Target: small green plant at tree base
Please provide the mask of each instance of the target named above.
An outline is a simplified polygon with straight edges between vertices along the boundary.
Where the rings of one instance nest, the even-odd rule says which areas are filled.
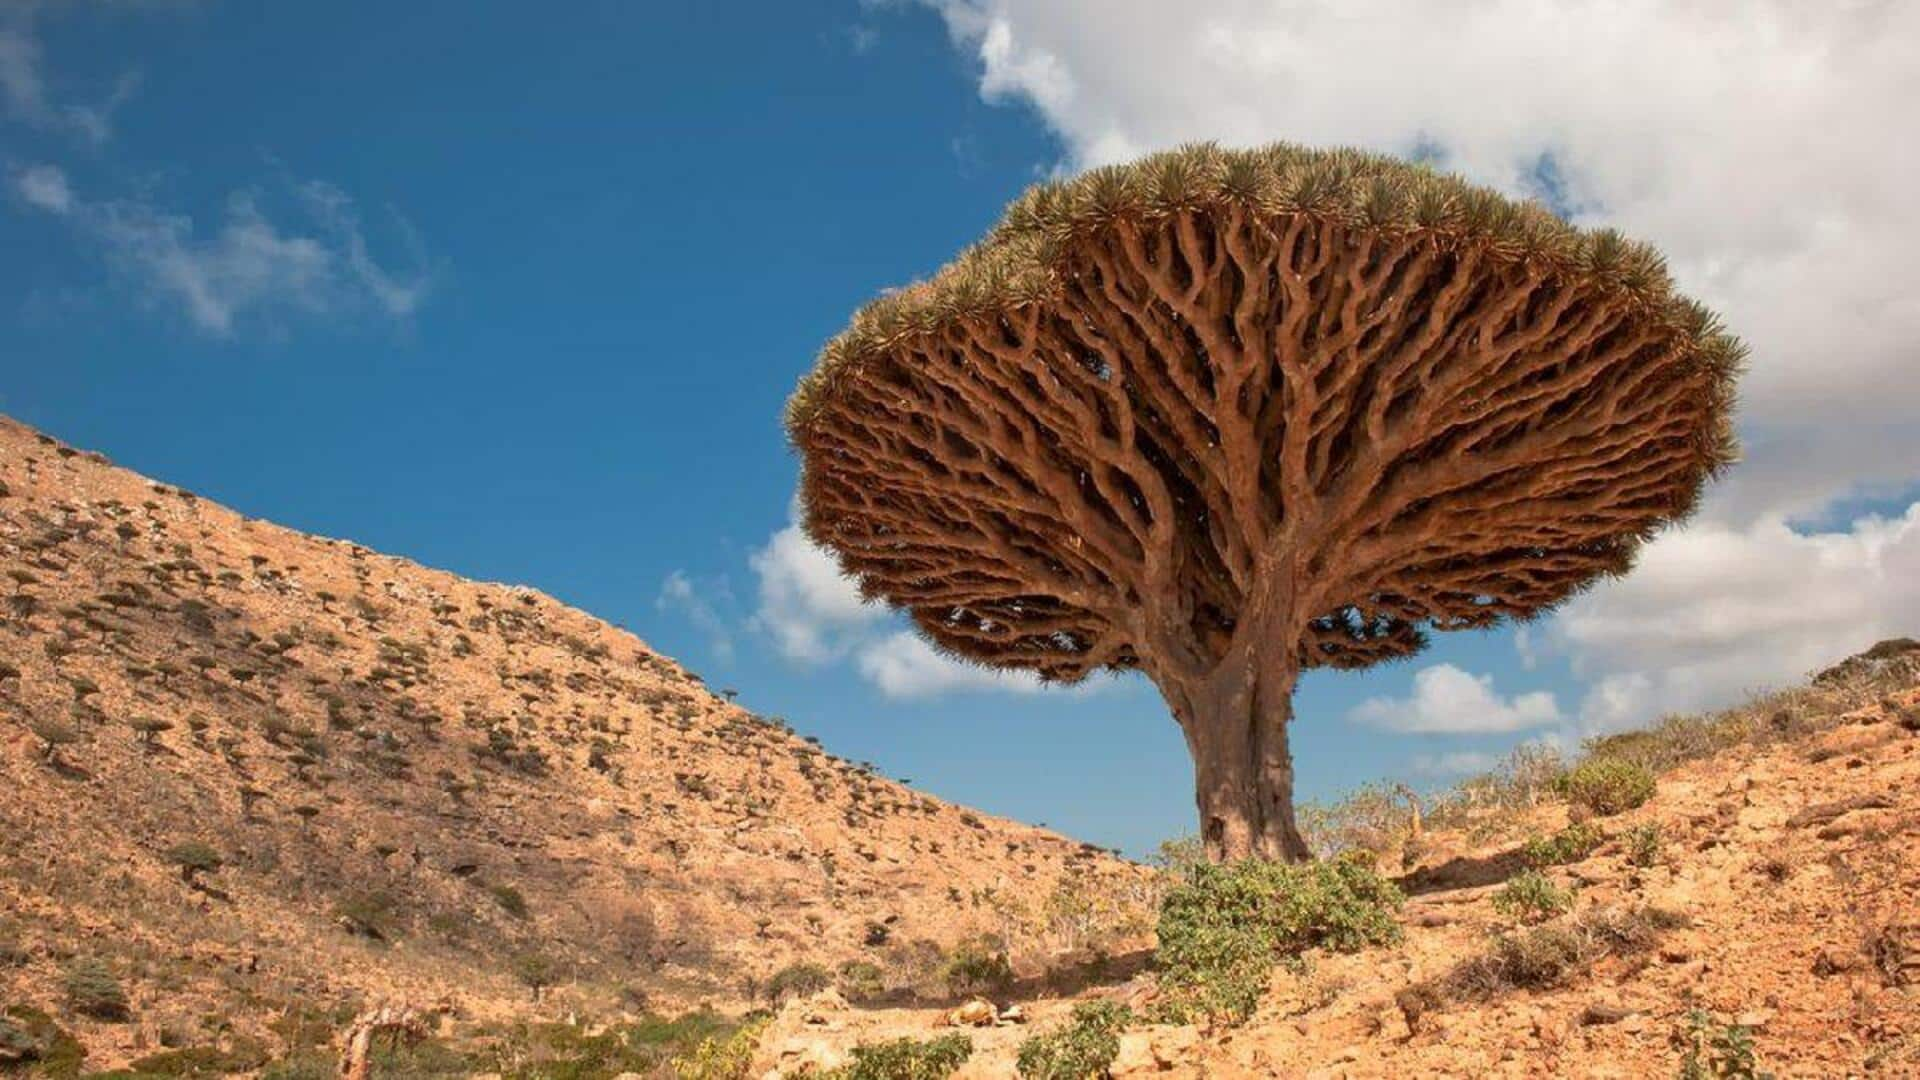
[[[671,1074],[679,1080],[746,1080],[763,1024],[757,1023],[744,1026],[726,1037],[705,1037],[689,1054],[675,1057],[670,1063]]]
[[[983,935],[962,940],[955,945],[942,964],[941,973],[950,991],[956,994],[978,994],[995,992],[1004,988],[1013,981],[1013,973],[1005,952],[998,941],[989,936]]]
[[[1184,882],[1170,890],[1161,905],[1156,960],[1166,996],[1160,1010],[1168,1020],[1185,1020],[1197,1014],[1236,1023],[1250,1015],[1276,962],[1318,946],[1344,952],[1399,940],[1401,932],[1394,915],[1403,900],[1399,891],[1362,858],[1344,857],[1307,864],[1290,864],[1257,860],[1193,866]]]
[[[1538,922],[1565,912],[1571,907],[1571,895],[1555,885],[1543,874],[1536,870],[1527,870],[1511,878],[1492,898],[1492,905],[1498,913],[1523,922]]]
[[[1688,1013],[1687,1027],[1676,1036],[1684,1050],[1678,1075],[1680,1080],[1771,1080],[1773,1074],[1759,1070],[1757,1055],[1750,1030],[1744,1026],[1724,1023],[1705,1010],[1695,1009]]]
[[[1654,776],[1645,766],[1618,758],[1598,757],[1585,760],[1565,773],[1556,784],[1558,791],[1573,804],[1601,816],[1609,816],[1642,806],[1655,794],[1657,786]]]
[[[1133,1019],[1133,1013],[1124,1005],[1110,1000],[1076,1003],[1066,1026],[1051,1033],[1033,1036],[1022,1043],[1018,1050],[1017,1067],[1022,1080],[1084,1080],[1106,1076],[1119,1051],[1119,1035]]]
[[[824,966],[810,962],[797,962],[778,971],[769,979],[766,988],[767,996],[776,1002],[792,997],[804,997],[820,992],[832,984],[832,976]]]
[[[1628,832],[1625,837],[1627,860],[1630,865],[1640,868],[1652,868],[1660,859],[1663,838],[1660,825],[1650,823],[1636,827]]]
[[[1550,837],[1532,837],[1522,846],[1522,855],[1527,864],[1535,869],[1581,861],[1605,842],[1606,837],[1599,827],[1588,821],[1571,825]]]
[[[68,1003],[73,1010],[91,1018],[114,1021],[123,1021],[131,1018],[130,1001],[119,981],[102,961],[89,958],[76,961],[66,972],[64,983]]]
[[[967,1036],[955,1033],[924,1041],[904,1038],[882,1043],[857,1046],[850,1051],[851,1062],[826,1074],[824,1080],[944,1080],[958,1070],[972,1055],[972,1042]]]

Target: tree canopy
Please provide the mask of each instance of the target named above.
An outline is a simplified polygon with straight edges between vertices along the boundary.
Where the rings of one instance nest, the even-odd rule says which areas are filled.
[[[1742,348],[1704,307],[1676,293],[1657,251],[1420,165],[1366,152],[1277,146],[1230,150],[1196,145],[1030,189],[985,238],[931,278],[875,299],[827,347],[788,403],[787,428],[803,459],[804,526],[873,597],[904,609],[939,648],[972,661],[1071,682],[1101,668],[1142,668],[1163,688],[1190,739],[1238,684],[1272,676],[1269,698],[1286,696],[1302,667],[1362,667],[1417,652],[1428,629],[1476,628],[1540,613],[1601,576],[1626,571],[1640,543],[1693,509],[1705,482],[1737,454],[1730,421]]]

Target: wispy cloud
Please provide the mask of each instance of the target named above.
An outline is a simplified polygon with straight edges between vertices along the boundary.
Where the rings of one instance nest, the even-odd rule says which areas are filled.
[[[85,200],[75,193],[63,169],[38,163],[20,170],[13,177],[14,193],[24,205],[67,222],[146,305],[178,310],[194,328],[217,337],[232,337],[247,321],[271,322],[289,316],[348,316],[367,313],[395,321],[413,315],[432,284],[433,268],[417,253],[413,270],[399,273],[373,258],[353,202],[339,189],[316,181],[294,185],[291,214],[276,220],[264,209],[261,192],[244,189],[229,196],[217,221],[205,228],[188,215],[167,210],[144,198]]]
[[[730,626],[716,606],[686,572],[675,569],[664,579],[656,599],[656,608],[680,613],[707,637],[713,656],[722,663],[731,664],[735,656],[735,647]],[[725,581],[711,586],[725,597],[729,590]]]
[[[45,76],[41,44],[33,24],[40,5],[29,0],[13,0],[0,11],[0,100],[9,119],[40,129],[66,133],[94,146],[107,142],[113,134],[113,114],[138,85],[137,75],[123,75],[108,94],[92,105],[56,101]]]

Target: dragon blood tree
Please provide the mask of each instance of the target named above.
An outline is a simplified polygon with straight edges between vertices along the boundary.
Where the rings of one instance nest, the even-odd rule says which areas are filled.
[[[1659,254],[1610,232],[1575,229],[1546,210],[1389,157],[1279,145],[1240,152],[1202,144],[1032,189],[988,236],[930,279],[874,300],[827,347],[788,405],[787,428],[803,459],[804,527],[872,597],[904,609],[939,649],[966,660],[1071,683],[1098,669],[1140,669],[1163,691],[1193,756],[1202,836],[1210,858],[1308,858],[1292,809],[1291,692],[1303,668],[1361,668],[1417,653],[1428,629],[1480,628],[1541,613],[1601,576],[1625,572],[1639,543],[1691,510],[1705,481],[1735,456],[1729,418],[1742,349],[1707,310],[1673,292]]]

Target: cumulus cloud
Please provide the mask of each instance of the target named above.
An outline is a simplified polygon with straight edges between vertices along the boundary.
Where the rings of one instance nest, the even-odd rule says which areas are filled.
[[[938,653],[922,636],[909,631],[899,631],[863,644],[854,656],[856,667],[864,678],[890,697],[899,698],[927,697],[955,691],[990,690],[1032,693],[1046,689],[1032,674],[987,668],[962,662]]]
[[[288,315],[346,315],[369,310],[388,319],[404,319],[415,311],[431,285],[432,271],[423,264],[405,275],[388,269],[372,257],[353,202],[336,188],[315,181],[294,186],[296,214],[276,220],[268,216],[258,192],[242,191],[230,195],[216,224],[204,229],[188,215],[168,211],[143,198],[81,200],[57,166],[36,164],[15,174],[14,191],[27,206],[67,221],[148,304],[178,309],[196,329],[221,337],[233,336],[242,320]]]
[[[1746,685],[1789,679],[1884,632],[1914,632],[1912,590],[1891,582],[1897,565],[1909,568],[1912,516],[1819,533],[1793,529],[1849,495],[1889,496],[1920,484],[1920,341],[1920,206],[1909,190],[1920,169],[1920,140],[1894,138],[1920,95],[1920,4],[1758,2],[1732,13],[1718,5],[1608,0],[1299,0],[1282,5],[1256,0],[922,0],[941,12],[957,45],[975,58],[984,99],[1028,104],[1061,136],[1072,169],[1202,138],[1243,145],[1279,139],[1414,153],[1506,191],[1539,196],[1584,224],[1608,223],[1664,249],[1681,288],[1713,306],[1753,348],[1740,421],[1748,459],[1713,490],[1698,524],[1659,540],[1634,576],[1602,586],[1522,643],[1568,655],[1590,687],[1581,723],[1599,727],[1720,699]]]
[[[731,663],[735,655],[733,636],[727,621],[686,572],[675,569],[664,579],[656,598],[656,608],[680,613],[708,638],[710,650],[721,663]],[[724,579],[713,587],[724,598],[729,591]]]
[[[1769,685],[1792,681],[1885,637],[1915,633],[1920,611],[1920,502],[1898,517],[1865,516],[1843,531],[1801,532],[1775,517],[1739,529],[1712,521],[1664,536],[1646,549],[1634,574],[1575,601],[1549,625],[1550,646],[1573,658],[1576,672],[1595,678],[1580,712],[1581,725],[1592,733],[1646,720],[1653,711],[1703,707]]]
[[[1347,718],[1356,723],[1408,733],[1475,734],[1516,732],[1558,724],[1563,717],[1552,693],[1532,692],[1505,699],[1495,691],[1492,675],[1476,676],[1453,665],[1445,663],[1425,667],[1414,676],[1411,694],[1407,698],[1372,697],[1351,709]]]
[[[806,537],[797,521],[791,521],[748,558],[759,583],[759,603],[750,625],[768,635],[786,658],[809,663],[820,663],[841,657],[870,638],[873,627],[886,617],[885,608],[863,602],[854,583],[843,575],[833,556]]]
[[[842,573],[834,557],[807,538],[793,519],[750,556],[750,564],[758,579],[758,606],[748,626],[769,638],[783,657],[811,666],[850,660],[857,673],[891,698],[927,697],[951,692],[988,690],[1032,692],[1043,688],[1038,679],[1026,673],[998,671],[964,663],[940,654],[914,632],[898,629],[899,621],[882,606],[863,602],[854,583]]]

